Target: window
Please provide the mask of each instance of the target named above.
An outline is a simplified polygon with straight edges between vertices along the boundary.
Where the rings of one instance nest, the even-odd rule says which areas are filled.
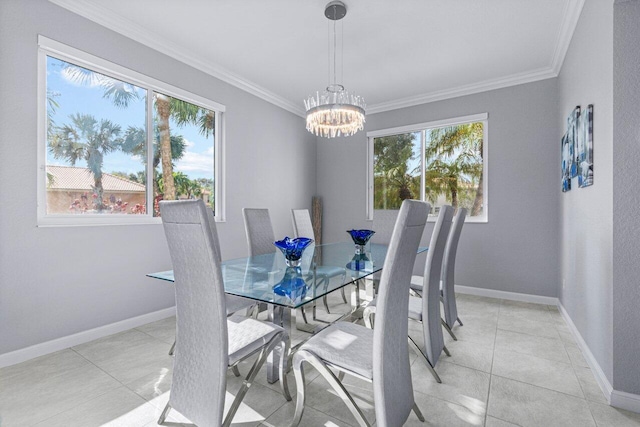
[[[39,152],[38,225],[73,225],[94,224],[157,223],[159,214],[158,202],[162,200],[201,198],[213,209],[217,220],[225,220],[221,179],[222,172],[220,131],[224,106],[71,48],[40,36],[39,64],[40,68],[39,92],[41,116],[39,134],[41,142]]]
[[[447,204],[468,209],[467,221],[487,222],[487,135],[488,117],[486,113],[477,115],[372,132],[368,133],[369,152],[368,219],[373,219],[374,211],[399,209],[403,199],[415,199],[428,201],[431,205],[430,216],[436,217],[442,205]]]

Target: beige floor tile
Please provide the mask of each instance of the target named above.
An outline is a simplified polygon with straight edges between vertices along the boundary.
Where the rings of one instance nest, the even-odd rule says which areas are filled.
[[[119,427],[142,426],[158,419],[161,411],[125,387],[119,387],[100,396],[37,424],[36,426],[59,427],[90,427],[94,426]]]
[[[606,404],[602,404],[593,402],[589,402],[589,407],[598,427],[640,427],[640,414],[635,413],[612,407]]]
[[[507,314],[501,314],[498,321],[497,329],[507,330],[536,336],[556,339],[560,339],[558,330],[547,322],[536,322],[520,316],[515,316]]]
[[[534,356],[549,360],[553,360],[566,363],[570,363],[570,361],[563,344],[559,339],[547,338],[499,329],[497,332],[495,346],[496,350],[505,350]]]
[[[300,425],[306,427],[351,427],[358,424],[349,424],[341,420],[339,420],[315,409],[310,407],[305,407]],[[260,425],[266,427],[277,427],[288,426],[293,418],[295,411],[295,402],[290,402],[281,407],[265,421]]]
[[[152,401],[159,396],[169,391],[172,383],[172,369],[163,369],[158,372],[152,373],[139,378],[126,384],[126,387],[147,401]]]
[[[536,304],[520,303],[514,304],[518,302],[510,302],[507,304],[503,304],[500,308],[500,315],[507,315],[511,317],[520,317],[532,321],[549,323],[553,325],[556,323],[549,312],[544,306],[540,307]]]
[[[459,405],[417,392],[414,395],[415,402],[425,418],[425,422],[420,422],[416,415],[412,412],[404,426],[409,427],[441,426],[454,427],[459,427],[482,426],[484,421],[485,413],[485,408],[483,404],[476,407]]]
[[[73,349],[112,376],[123,383],[127,383],[151,373],[160,373],[172,367],[173,359],[168,354],[171,344],[163,342],[135,329],[127,331],[74,347]]]
[[[586,399],[595,402],[599,403],[608,404],[608,403],[590,368],[586,368],[574,366],[574,371],[578,379]]]
[[[468,368],[451,363],[437,363],[436,370],[443,383],[437,383],[429,371],[424,362],[420,360],[416,360],[412,366],[412,379],[414,391],[454,403],[462,406],[476,412],[481,408],[485,409],[489,388],[489,381],[490,375],[480,371]]]
[[[493,357],[493,345],[482,344],[473,342],[460,340],[456,341],[450,340],[446,344],[451,356],[443,355],[440,359],[441,362],[450,363],[455,363],[455,364],[489,373],[491,372],[492,361]]]
[[[485,427],[518,427],[518,425],[496,418],[489,416],[487,416],[485,423]]]
[[[176,316],[173,316],[135,328],[149,335],[167,343],[172,344],[175,338],[176,324]]]
[[[584,398],[581,388],[571,365],[567,363],[558,362],[545,359],[520,353],[511,352],[506,350],[496,349],[494,358],[492,374],[503,377],[546,388],[581,398]]]
[[[330,415],[348,424],[358,424],[350,412],[341,398],[339,398],[333,389],[321,375],[306,386],[305,390],[306,396],[306,405],[319,411]],[[369,423],[373,423],[375,419],[373,392],[371,384],[346,376],[344,383],[346,388],[363,412]]]
[[[96,398],[122,385],[103,371],[91,364],[83,364],[77,368],[65,370],[62,374],[53,373],[40,376],[32,375],[16,376],[11,380],[1,381],[0,394],[0,414],[2,427],[16,426],[20,427],[31,425],[73,408],[83,403]]]
[[[70,348],[35,358],[28,361],[0,369],[0,383],[6,386],[14,382],[36,381],[46,376],[57,375],[61,375],[70,370],[86,365],[91,363]]]
[[[558,330],[559,335],[562,341],[567,343],[576,344],[576,342],[574,336],[570,332],[566,332],[561,330]]]
[[[504,378],[492,376],[491,383],[491,392],[488,409],[488,415],[524,427],[584,427],[595,426],[590,410],[585,400],[543,388]]]
[[[577,344],[566,342],[564,342],[565,349],[569,357],[571,362],[574,366],[583,367],[589,367],[589,366],[580,349]]]

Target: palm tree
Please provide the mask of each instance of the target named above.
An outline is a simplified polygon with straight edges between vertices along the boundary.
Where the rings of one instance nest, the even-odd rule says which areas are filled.
[[[99,121],[91,115],[83,114],[70,115],[71,124],[66,124],[56,130],[49,142],[49,149],[55,158],[67,160],[73,167],[80,160],[86,161],[88,168],[93,173],[94,183],[95,205],[98,212],[102,212],[105,208],[103,195],[102,176],[102,169],[105,155],[120,148],[123,140],[119,137],[121,130],[120,126],[115,124],[108,120],[103,119]]]
[[[451,200],[453,206],[458,207],[458,183],[477,183],[477,188],[471,211],[472,216],[479,214],[483,204],[483,122],[472,123],[433,129],[429,131],[429,139],[425,148],[425,155],[427,159],[433,159],[426,168],[426,174],[427,192],[432,200],[440,194],[447,194]]]
[[[145,165],[147,160],[145,147],[146,141],[146,133],[145,128],[130,126],[125,133],[122,149],[125,153],[131,154],[142,158]],[[183,157],[187,147],[186,142],[182,135],[170,135],[171,167],[172,171],[174,166],[173,161],[179,160]],[[159,165],[161,160],[161,153],[159,149],[160,134],[156,125],[155,128],[155,142],[153,145],[153,161],[152,165],[155,175],[155,171]],[[161,193],[157,183],[158,179],[153,179],[154,191],[155,195]],[[138,182],[146,183],[146,180]]]
[[[376,192],[374,199],[376,209],[399,208],[402,200],[415,197],[418,190],[419,179],[415,176],[418,170],[409,171],[408,163],[413,157],[413,142],[416,134],[409,133],[376,138],[374,142],[374,187]]]
[[[213,132],[215,125],[215,113],[195,105],[157,92],[153,92],[157,121],[156,125],[159,137],[160,157],[162,165],[162,177],[165,184],[163,198],[167,200],[174,200],[176,196],[176,190],[173,178],[173,171],[172,142],[170,123],[172,117],[180,127],[188,123],[199,125],[201,134],[207,137]],[[89,70],[67,62],[63,71],[71,80],[80,83],[101,86],[104,90],[103,97],[111,99],[114,105],[120,108],[126,108],[132,101],[140,98],[138,88],[133,85]]]

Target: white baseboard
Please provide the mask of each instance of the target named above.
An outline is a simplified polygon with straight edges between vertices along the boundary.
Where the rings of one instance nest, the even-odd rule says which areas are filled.
[[[502,299],[549,305],[558,305],[558,299],[554,297],[550,297],[504,291],[458,285],[455,285],[455,291],[458,293]]]
[[[128,330],[139,326],[175,315],[175,307],[171,307],[120,321],[49,341],[24,348],[7,353],[0,354],[0,368],[17,364],[38,357],[110,335]]]
[[[610,404],[615,407],[638,413],[640,413],[640,395],[624,392],[616,390],[613,390],[611,395]]]
[[[571,318],[562,304],[558,301],[558,306],[573,335],[587,362],[595,376],[597,382],[611,406],[633,412],[640,413],[640,395],[615,390],[604,373],[602,369],[590,350]]]
[[[582,352],[584,357],[595,376],[597,382],[605,396],[608,402],[611,402],[611,397],[613,389],[611,384],[597,361],[575,325],[563,305],[558,301],[558,307],[570,330],[578,346]]]

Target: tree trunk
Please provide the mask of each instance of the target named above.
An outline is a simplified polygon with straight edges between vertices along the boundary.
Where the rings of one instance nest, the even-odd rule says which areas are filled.
[[[457,211],[458,207],[458,195],[457,180],[457,176],[453,178],[453,180],[450,185],[451,196],[452,206],[454,209],[454,211]]]
[[[175,200],[176,196],[173,174],[173,170],[171,150],[171,144],[169,123],[170,111],[170,101],[165,95],[156,94],[156,108],[158,116],[158,126],[160,141],[161,162],[162,166],[162,173],[164,188],[163,200]]]
[[[478,183],[478,188],[477,190],[475,199],[471,210],[471,216],[475,216],[479,214],[482,208],[483,204],[483,174],[481,174]]]
[[[104,209],[104,192],[102,183],[101,178],[94,178],[95,193],[97,194],[95,205],[96,203],[96,209],[100,214]]]

